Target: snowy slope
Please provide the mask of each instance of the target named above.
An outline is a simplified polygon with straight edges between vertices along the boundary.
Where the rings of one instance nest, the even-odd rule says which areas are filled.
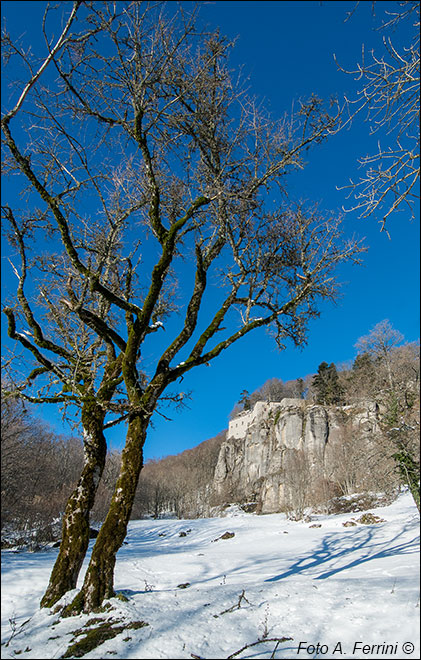
[[[219,519],[139,521],[130,524],[127,542],[119,552],[116,569],[115,588],[129,599],[124,602],[112,598],[113,609],[100,617],[127,622],[143,620],[149,625],[135,630],[126,630],[83,656],[87,658],[192,658],[227,658],[244,646],[262,639],[288,637],[293,639],[280,643],[274,655],[275,642],[266,641],[247,649],[234,657],[265,658],[337,658],[345,655],[349,658],[420,657],[419,636],[419,517],[410,495],[403,492],[392,505],[371,511],[386,521],[377,524],[343,527],[343,522],[359,518],[361,513],[314,517],[310,523],[288,521],[283,514],[260,516],[245,514]],[[2,552],[2,658],[60,658],[73,640],[72,632],[83,627],[93,617],[86,615],[60,620],[57,614],[37,608],[58,550],[39,553]],[[219,539],[226,532],[235,533],[233,538]]]

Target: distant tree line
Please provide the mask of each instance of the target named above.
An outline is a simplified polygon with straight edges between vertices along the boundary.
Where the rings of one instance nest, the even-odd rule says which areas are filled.
[[[403,335],[393,328],[387,319],[376,325],[368,335],[360,338],[356,343],[357,355],[352,363],[339,366],[325,361],[320,363],[316,374],[310,374],[304,377],[285,382],[275,377],[268,380],[260,387],[251,393],[244,389],[241,394],[229,417],[233,418],[244,410],[251,410],[258,401],[280,402],[285,398],[300,398],[322,405],[346,405],[362,399],[384,400],[384,396],[393,394],[398,397],[404,407],[411,404],[416,397],[420,379],[419,342],[403,343]]]
[[[36,549],[60,536],[61,520],[69,495],[76,485],[83,462],[83,443],[76,437],[57,436],[43,423],[30,414],[18,401],[8,400],[3,403],[1,413],[1,481],[2,485],[1,514],[2,546],[23,544]],[[188,518],[202,516],[205,502],[208,496],[221,444],[226,435],[224,430],[215,437],[177,455],[147,461],[138,484],[132,518],[157,517],[165,514]],[[104,520],[120,469],[121,455],[117,450],[107,454],[105,466],[91,515],[91,522],[94,527]]]
[[[140,478],[132,515],[134,519],[149,516],[157,517],[163,514],[173,514],[180,518],[193,518],[200,517],[204,512],[211,496],[211,486],[221,445],[226,437],[226,432],[222,431],[215,437],[203,442],[193,449],[186,450],[179,454],[165,457],[161,459],[149,460],[145,465]]]
[[[11,536],[17,541],[35,547],[57,539],[61,526],[61,519],[67,500],[77,481],[83,462],[83,444],[79,438],[55,434],[48,426],[29,413],[18,400],[10,400],[2,401],[1,414],[1,519],[2,543]],[[111,494],[118,472],[120,457],[117,452],[109,452],[91,518],[93,523],[99,523],[106,513]]]
[[[301,378],[284,382],[280,379],[274,377],[268,380],[259,388],[250,394],[246,389],[242,391],[238,402],[234,407],[230,415],[231,420],[240,412],[244,410],[251,410],[258,401],[280,402],[283,398],[305,398],[309,387],[311,376],[307,376],[305,379]]]

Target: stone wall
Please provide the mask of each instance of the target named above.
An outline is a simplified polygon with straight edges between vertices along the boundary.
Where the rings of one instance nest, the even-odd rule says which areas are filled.
[[[229,425],[227,437],[236,438],[244,438],[249,427],[254,421],[268,415],[270,411],[274,410],[281,405],[280,403],[264,402],[257,402],[252,410],[240,412],[236,417],[229,422]]]

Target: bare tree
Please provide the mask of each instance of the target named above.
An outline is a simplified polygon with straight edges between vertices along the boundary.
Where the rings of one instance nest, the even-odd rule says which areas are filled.
[[[56,539],[57,527],[54,521],[64,509],[68,498],[79,476],[83,462],[83,454],[80,440],[74,438],[56,437],[49,428],[30,415],[18,401],[7,399],[2,401],[1,418],[1,443],[2,527],[7,537],[11,534],[32,543]]]
[[[309,458],[303,450],[291,449],[285,452],[282,469],[284,490],[285,504],[288,515],[291,519],[298,520],[302,519],[306,509],[312,502],[312,481],[311,462]]]
[[[143,467],[139,482],[133,509],[133,517],[149,514],[157,518],[160,514],[169,512],[183,518],[191,518],[199,516],[209,509],[209,495],[212,490],[213,479],[221,445],[225,438],[227,432],[223,431],[213,438],[203,442],[193,449],[183,451],[181,454],[165,457],[159,460],[149,460]]]
[[[388,384],[392,391],[394,388],[394,377],[392,367],[392,359],[393,349],[402,343],[404,337],[398,330],[394,329],[389,320],[385,319],[377,324],[370,332],[369,334],[360,338],[355,345],[359,353],[369,355],[373,361],[377,361],[377,369],[382,369],[386,371]]]
[[[347,126],[357,115],[365,113],[365,120],[370,124],[370,134],[379,134],[377,153],[361,157],[360,164],[365,172],[358,182],[351,181],[347,187],[357,202],[350,210],[360,210],[360,217],[366,217],[383,209],[382,230],[386,225],[387,217],[404,205],[413,217],[414,202],[419,198],[420,155],[419,151],[420,141],[419,126],[420,114],[419,88],[420,84],[419,1],[396,2],[394,11],[391,3],[385,13],[386,17],[381,28],[383,32],[383,54],[376,54],[373,49],[368,55],[362,50],[362,60],[355,71],[345,71],[361,83],[356,99],[346,99],[350,117],[342,125]],[[401,35],[409,34],[407,43],[395,45]],[[390,34],[395,29],[395,38]]]
[[[374,365],[375,377],[371,379],[371,394],[380,402],[380,424],[382,432],[378,445],[380,455],[386,456],[386,460],[394,459],[396,469],[410,490],[418,509],[420,509],[420,470],[419,447],[419,345],[414,343],[402,345],[403,335],[393,327],[387,319],[376,325],[368,335],[359,339],[356,345],[361,355],[370,357]]]
[[[362,420],[357,406],[349,407],[339,427],[338,438],[331,443],[325,465],[329,480],[335,484],[341,495],[349,496],[362,491],[389,492],[396,490],[397,479],[393,474],[394,462],[384,450],[384,442],[381,434],[375,426],[372,421]]]
[[[334,130],[337,118],[330,116],[316,97],[302,103],[296,116],[275,121],[250,99],[228,69],[229,43],[217,33],[199,32],[195,16],[163,3],[75,3],[60,37],[53,47],[47,33],[49,9],[42,25],[49,54],[40,65],[8,37],[5,41],[8,56],[19,59],[30,74],[14,106],[2,118],[6,165],[27,193],[26,209],[20,209],[15,199],[6,199],[3,214],[20,263],[13,266],[18,279],[17,300],[6,308],[9,337],[25,350],[12,374],[17,384],[6,393],[37,402],[50,402],[81,418],[87,459],[83,474],[66,510],[63,528],[67,533],[41,605],[50,606],[74,585],[87,547],[86,528],[106,454],[104,427],[121,422],[127,423],[126,444],[108,514],[96,540],[82,589],[66,612],[89,611],[114,594],[113,577],[116,554],[124,540],[142,465],[142,451],[151,417],[165,399],[183,404],[182,379],[192,368],[206,365],[249,332],[268,327],[282,350],[287,340],[299,346],[305,342],[307,322],[318,314],[319,301],[336,299],[335,268],[344,261],[358,261],[361,243],[341,238],[341,220],[290,203],[284,191],[286,173],[303,166],[301,154]],[[24,373],[19,381],[17,367]]]

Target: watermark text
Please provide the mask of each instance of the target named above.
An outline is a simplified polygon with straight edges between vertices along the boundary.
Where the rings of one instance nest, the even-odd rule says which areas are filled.
[[[371,656],[393,656],[402,657],[402,653],[407,656],[414,653],[415,648],[413,642],[396,643],[388,643],[384,642],[377,644],[367,644],[362,641],[356,641],[352,644],[345,644],[339,641],[333,644],[312,643],[305,641],[300,641],[297,650],[297,655],[304,654],[317,657],[328,654],[340,656],[345,655],[351,656],[355,654]]]

